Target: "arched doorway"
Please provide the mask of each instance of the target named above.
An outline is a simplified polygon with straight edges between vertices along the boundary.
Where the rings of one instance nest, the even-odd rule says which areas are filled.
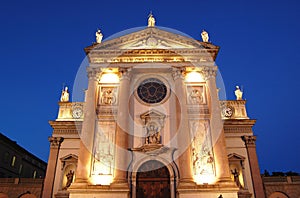
[[[155,160],[151,160],[147,162],[143,164],[142,164],[138,170],[137,176],[136,191],[136,197],[141,198],[169,198],[171,197],[170,186],[170,175],[167,167],[163,164],[160,162]]]
[[[290,198],[288,196],[281,192],[276,192],[272,193],[269,197],[270,198]]]

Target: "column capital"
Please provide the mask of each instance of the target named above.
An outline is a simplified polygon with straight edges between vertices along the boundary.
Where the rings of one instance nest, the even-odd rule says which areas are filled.
[[[173,67],[172,70],[172,76],[174,81],[180,78],[180,79],[184,79],[185,73],[185,68],[181,67],[183,68],[177,68]]]
[[[209,80],[211,78],[215,78],[217,74],[217,67],[204,67],[201,71],[202,76],[205,81]]]
[[[244,141],[246,146],[251,145],[255,146],[256,136],[242,136],[242,140]]]
[[[87,71],[88,79],[98,80],[100,75],[101,75],[102,72],[100,72],[102,71],[98,69],[100,68],[95,68],[87,67]]]
[[[120,67],[119,70],[120,76],[120,80],[127,79],[125,80],[130,80],[131,76],[131,68],[124,68]]]
[[[48,139],[50,143],[50,148],[58,148],[60,146],[64,139],[63,137],[49,137]]]

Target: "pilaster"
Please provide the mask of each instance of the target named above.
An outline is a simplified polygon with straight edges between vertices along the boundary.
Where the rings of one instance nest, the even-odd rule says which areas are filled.
[[[78,166],[77,166],[75,183],[87,184],[89,179],[91,163],[93,138],[94,137],[96,117],[96,97],[98,81],[98,76],[99,74],[97,70],[91,69],[88,72],[88,88],[86,96],[86,100],[84,108],[84,119],[82,125],[82,129],[80,138],[80,146],[78,160]]]
[[[249,160],[250,170],[251,172],[253,185],[255,197],[258,198],[264,198],[265,196],[263,188],[262,180],[261,178],[260,171],[258,163],[258,157],[257,159],[255,140],[256,142],[256,136],[242,136],[242,139],[245,143]]]
[[[180,99],[178,104],[176,105],[177,111],[176,109],[177,115],[176,113],[177,118],[178,134],[178,143],[179,161],[180,179],[178,188],[186,186],[195,185],[193,180],[191,160],[191,142],[190,133],[188,125],[187,105],[184,81],[184,75],[183,77],[184,70],[182,69],[174,68],[172,73],[175,84],[175,95]]]
[[[44,182],[43,195],[42,197],[45,198],[51,198],[53,193],[53,189],[55,178],[56,168],[57,166],[58,156],[61,144],[63,142],[64,138],[60,137],[49,137],[48,139],[50,143],[50,150],[47,168],[46,175]]]
[[[130,117],[129,110],[130,85],[130,69],[123,68],[119,68],[120,75],[119,96],[119,100],[117,120],[116,139],[115,163],[115,173],[114,180],[112,186],[116,187],[129,188],[127,180],[127,170],[129,165],[129,161],[131,156],[128,150],[129,117]]]
[[[216,171],[217,180],[220,182],[231,181],[230,177],[230,173],[229,164],[226,152],[225,137],[223,128],[223,124],[221,116],[221,112],[219,102],[216,84],[216,79],[217,67],[216,66],[212,67],[207,67],[203,68],[201,72],[203,77],[206,82],[210,98],[209,97],[210,112],[211,116],[210,117],[210,126],[212,138],[213,147],[215,159]]]

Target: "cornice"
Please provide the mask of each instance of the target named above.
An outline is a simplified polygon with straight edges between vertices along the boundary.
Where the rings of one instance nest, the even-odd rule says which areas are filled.
[[[252,127],[256,123],[256,119],[227,119],[222,121],[224,121],[224,126],[246,126],[244,127],[248,126]]]

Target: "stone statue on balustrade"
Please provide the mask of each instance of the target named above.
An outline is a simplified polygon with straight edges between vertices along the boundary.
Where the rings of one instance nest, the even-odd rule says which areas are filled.
[[[60,100],[62,102],[69,102],[69,96],[68,87],[65,87],[62,91],[61,97]]]

